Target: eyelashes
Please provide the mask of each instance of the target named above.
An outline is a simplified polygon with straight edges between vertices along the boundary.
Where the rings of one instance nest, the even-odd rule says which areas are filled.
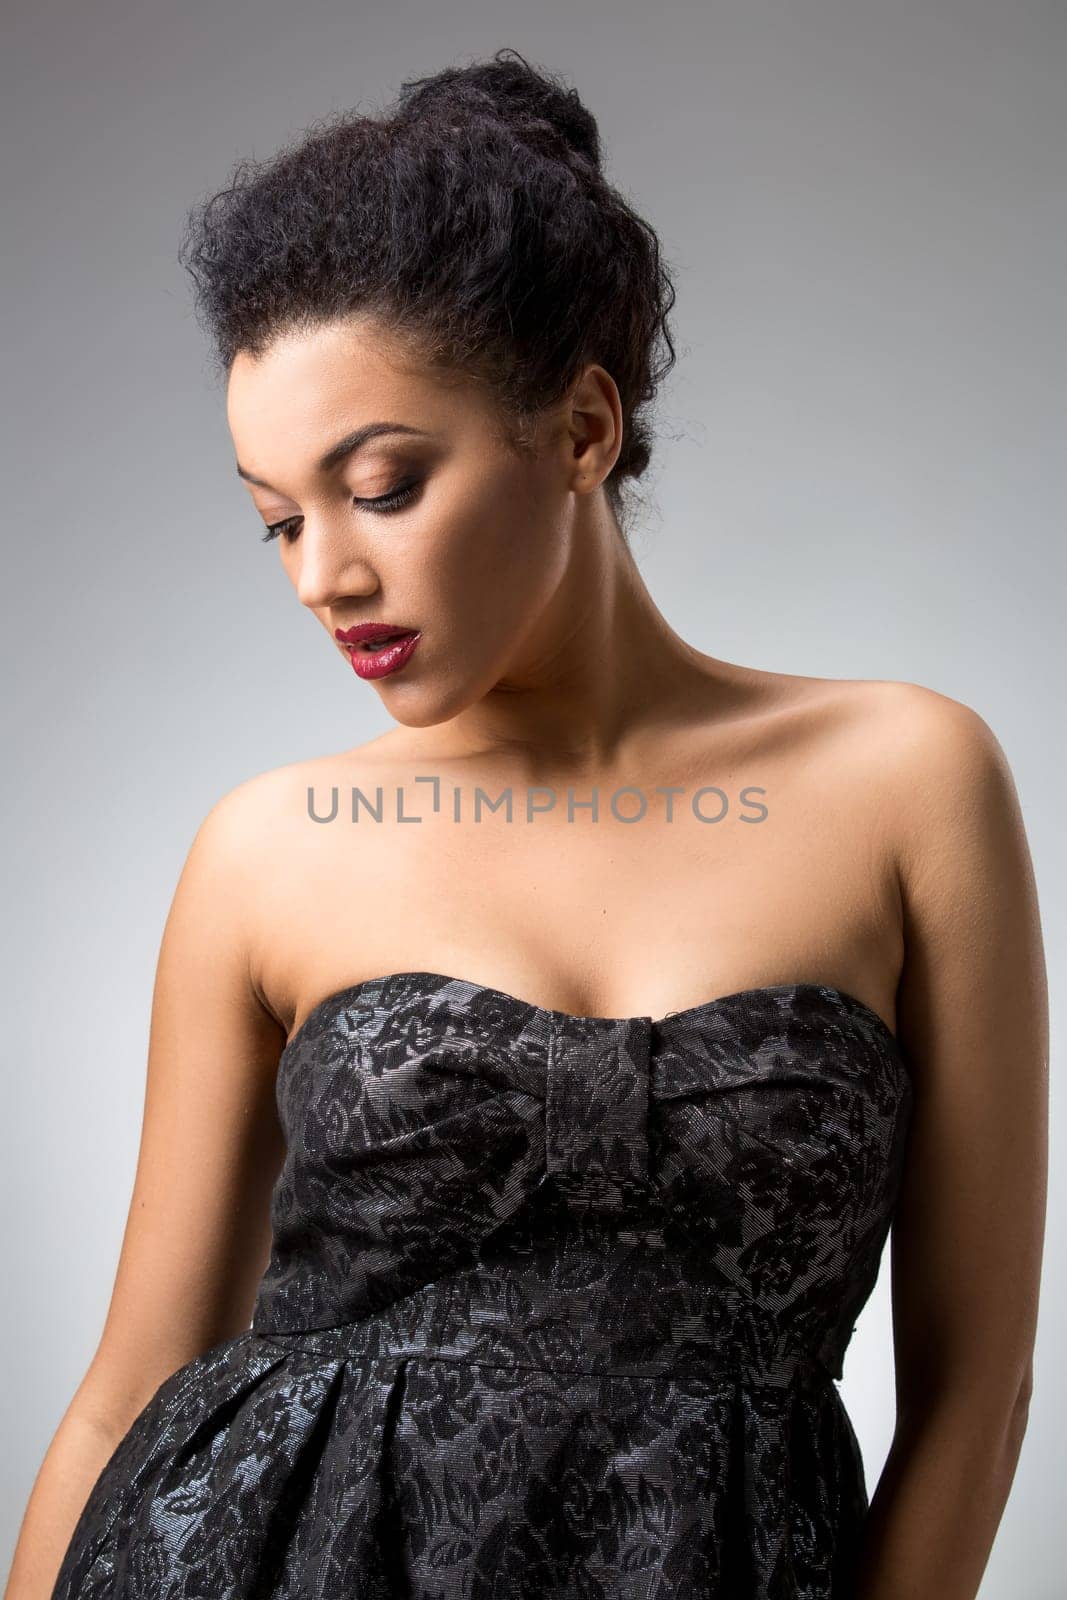
[[[375,498],[353,498],[353,504],[361,508],[371,510],[376,514],[389,513],[403,508],[414,499],[421,485],[420,480],[407,480],[386,494]],[[262,538],[266,542],[282,536],[286,543],[294,543],[299,531],[299,526],[304,519],[300,516],[295,516],[267,526]]]
[[[291,542],[296,536],[294,532],[291,536],[289,530],[301,521],[301,517],[293,517],[268,526],[266,530],[261,537],[265,542],[284,535],[286,542]]]

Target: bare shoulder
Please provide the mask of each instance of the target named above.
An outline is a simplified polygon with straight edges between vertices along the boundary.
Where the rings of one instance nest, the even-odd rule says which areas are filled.
[[[940,747],[946,739],[981,745],[982,740],[995,742],[991,730],[978,712],[960,701],[919,683],[895,680],[841,680],[819,678],[798,680],[797,703],[822,708],[840,729],[858,733],[869,728],[872,744],[891,737],[896,753]]]
[[[262,863],[265,850],[276,855],[290,829],[295,837],[307,816],[309,790],[320,796],[327,795],[331,785],[357,783],[360,774],[372,775],[384,750],[378,738],[357,748],[298,760],[252,775],[224,793],[212,806],[200,826],[199,836],[220,858],[231,862],[238,871],[242,864],[253,869]]]
[[[810,732],[846,760],[856,759],[868,776],[878,778],[877,789],[894,805],[903,793],[912,796],[961,783],[992,784],[1010,778],[1007,760],[995,733],[977,710],[934,689],[916,683],[893,680],[844,680],[802,679],[791,697],[791,708],[806,721]]]
[[[879,734],[891,738],[893,759],[918,762],[935,777],[988,766],[1001,767],[1006,764],[1003,751],[991,727],[976,709],[935,689],[911,682],[887,680],[856,683],[854,690],[856,703],[869,711]]]
[[[868,685],[873,727],[880,743],[882,776],[877,787],[879,811],[896,870],[904,921],[906,957],[898,1004],[904,1030],[914,1041],[917,1057],[936,1055],[931,1041],[941,1028],[960,1032],[959,1017],[966,1016],[987,1041],[1001,1027],[1017,1041],[1033,1039],[1032,1058],[1039,1062],[1047,996],[1036,878],[1015,778],[1001,742],[984,717],[972,706],[911,682]],[[936,1021],[939,1009],[948,1021]]]
[[[959,843],[964,831],[1009,832],[1021,829],[1021,816],[1012,772],[1002,745],[988,722],[975,708],[931,688],[909,682],[879,681],[855,684],[847,719],[857,743],[869,755],[888,829],[897,844],[902,872],[914,874]]]
[[[835,827],[856,824],[878,852],[889,881],[895,881],[901,902],[909,891],[945,880],[945,864],[959,859],[969,843],[972,872],[979,873],[991,852],[1020,863],[1025,855],[1021,810],[1011,769],[1001,743],[985,718],[975,708],[925,685],[905,681],[781,678],[767,694],[768,719],[761,719],[762,744],[786,752],[791,782],[816,786],[831,808]]]

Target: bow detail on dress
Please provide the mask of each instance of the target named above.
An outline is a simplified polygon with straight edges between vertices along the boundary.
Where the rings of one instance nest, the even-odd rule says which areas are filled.
[[[566,1026],[551,1016],[542,1028],[531,1030],[513,1042],[513,1054],[499,1048],[487,1050],[484,1037],[471,1049],[463,1038],[440,1039],[417,1057],[418,1066],[428,1071],[478,1077],[500,1088],[513,1090],[539,1103],[543,1119],[543,1169],[552,1176],[576,1180],[611,1178],[647,1182],[651,1019],[642,1017],[597,1022],[596,1027]]]

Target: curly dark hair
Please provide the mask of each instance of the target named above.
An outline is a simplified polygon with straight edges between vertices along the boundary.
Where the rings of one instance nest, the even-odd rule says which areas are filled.
[[[264,162],[238,160],[228,187],[195,205],[187,217],[178,257],[196,282],[197,316],[211,338],[217,368],[224,379],[238,351],[259,355],[277,335],[351,314],[371,315],[422,362],[471,376],[493,397],[504,435],[518,451],[529,447],[528,423],[563,397],[585,363],[597,361],[612,375],[620,393],[624,434],[621,452],[605,487],[620,528],[627,518],[620,482],[640,477],[650,461],[651,432],[645,411],[676,357],[667,320],[676,296],[655,232],[603,177],[598,125],[575,91],[509,48],[487,59],[406,82],[383,118],[337,113],[315,123],[298,141]]]

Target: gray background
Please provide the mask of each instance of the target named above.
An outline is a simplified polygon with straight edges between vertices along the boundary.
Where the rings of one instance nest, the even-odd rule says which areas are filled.
[[[3,98],[5,337],[10,380],[4,480],[5,826],[3,1162],[5,1239],[3,1570],[39,1461],[96,1345],[109,1298],[138,1146],[151,990],[160,934],[179,870],[200,820],[219,796],[254,772],[361,741],[389,725],[372,687],[355,680],[295,598],[242,487],[176,246],[186,206],[224,183],[236,155],[262,156],[334,108],[383,109],[402,80],[508,45],[570,78],[600,121],[611,175],[658,228],[676,275],[678,364],[661,397],[657,451],[635,548],[656,601],[681,634],[716,656],[782,672],[918,681],[975,707],[1000,737],[1017,779],[1040,885],[1052,995],[1053,1062],[1064,1025],[1063,650],[1065,456],[1062,318],[1067,17],[1060,3],[909,3],[561,4],[556,0],[359,5],[42,0],[6,11]],[[1035,1399],[1021,1463],[980,1596],[1051,1598],[1067,1548],[1063,1520],[1064,1183],[1054,1149]],[[890,1441],[892,1379],[887,1261],[854,1337],[842,1383],[873,1487]]]

